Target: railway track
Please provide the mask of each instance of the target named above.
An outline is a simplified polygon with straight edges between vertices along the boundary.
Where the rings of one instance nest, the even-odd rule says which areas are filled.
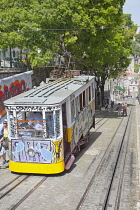
[[[48,177],[45,177],[41,179],[31,190],[27,193],[13,206],[12,207],[10,210],[14,210],[18,208],[22,202],[23,203],[35,190],[37,190],[39,186],[41,186],[42,183],[45,182]]]
[[[15,177],[9,181],[4,185],[0,188],[0,203],[2,203],[5,198],[6,201],[6,197],[7,197],[15,191],[13,190],[17,190],[15,189],[18,188],[22,187],[25,183],[29,186],[27,183],[31,181],[29,180],[33,180],[32,179],[32,175],[28,175],[20,174],[22,175],[17,174],[13,174],[17,177]],[[14,210],[20,206],[20,204],[26,200],[34,191],[38,189],[39,185],[40,187],[42,183],[46,181],[48,177],[43,177],[43,178],[39,176],[33,176],[34,178],[36,177],[36,184],[32,185],[34,186],[30,185],[32,186],[27,188],[29,189],[25,191],[28,193],[26,193],[20,197],[17,203],[10,205],[12,206],[7,208],[10,210]],[[96,127],[99,124],[98,128],[95,131],[97,130],[106,123],[109,118],[107,118],[107,114],[105,114],[104,117],[103,117],[96,122]]]
[[[77,198],[77,203],[79,199],[79,202],[75,208],[69,208],[65,206],[63,207],[63,202],[61,205],[61,209],[77,210],[82,209],[88,209],[89,202],[91,208],[96,210],[97,208],[106,210],[110,208],[119,209],[119,205],[121,193],[124,166],[125,162],[125,154],[127,147],[128,142],[127,142],[130,130],[131,122],[131,117],[132,107],[127,118],[121,118],[120,123],[117,128],[107,148],[96,169],[93,173],[80,199]],[[16,177],[13,178],[0,188],[0,202],[1,210],[15,210],[24,209],[23,204],[29,205],[28,201],[31,195],[31,198],[39,189],[44,188],[44,185],[49,188],[51,184],[55,185],[55,181],[60,189],[61,184],[60,178],[62,178],[65,186],[67,182],[65,177],[70,175],[64,173],[66,176],[59,177],[58,175],[49,177],[40,175],[24,175],[15,174]],[[110,118],[110,114],[108,113],[103,116],[103,117],[96,121],[96,128],[93,132],[98,132],[108,121]],[[100,184],[102,184],[101,191],[97,193],[95,189],[99,188]],[[44,210],[52,210],[55,209],[48,206]],[[91,198],[93,199],[93,196],[96,202],[90,202]],[[90,164],[85,174],[92,167]],[[9,195],[12,200],[9,204]],[[116,117],[116,112],[111,115]],[[55,187],[56,194],[59,195]],[[63,197],[65,192],[61,192]],[[106,177],[109,177],[106,183]],[[116,141],[118,141],[118,145],[116,145]],[[90,163],[94,165],[94,161]],[[29,207],[25,209],[32,209]],[[58,185],[60,180],[60,186]],[[59,206],[56,208],[59,210]],[[37,210],[37,207],[33,208]],[[115,198],[112,196],[115,195]],[[117,163],[121,162],[121,164]],[[119,172],[119,176],[117,175]],[[51,191],[50,194],[51,197]]]
[[[79,210],[88,209],[87,206],[89,205],[91,198],[95,199],[95,202],[91,202],[90,209],[100,209],[105,210],[112,209],[117,210],[119,209],[122,186],[125,162],[127,147],[129,139],[131,123],[132,123],[132,106],[131,108],[127,122],[125,127],[124,128],[124,122],[123,124],[124,118],[122,118],[121,122],[113,136],[112,140],[108,146],[103,157],[102,158],[98,166],[92,176],[90,181],[85,190],[81,199],[76,208],[76,210]],[[105,184],[101,187],[102,191],[99,191],[101,192],[96,194],[94,190],[97,185],[99,190],[100,187],[100,183],[101,185],[103,183]],[[117,140],[116,136],[120,137],[120,141],[118,145],[116,143],[116,148],[117,149],[113,149],[112,145],[114,145],[115,146],[114,142]],[[109,161],[109,157],[113,161],[110,161],[110,167],[107,166],[106,161],[106,160]],[[106,174],[106,178],[103,174],[103,170]],[[123,130],[124,131],[120,134],[119,130]],[[115,153],[115,158],[112,153],[112,152]],[[105,179],[105,182],[102,182],[103,179]],[[105,168],[106,165],[106,170]]]
[[[19,201],[11,203],[9,207],[9,205],[8,203],[6,204],[4,209],[7,210],[7,209],[12,210],[17,209],[20,204],[24,202],[34,191],[38,189],[39,186],[49,178],[45,176],[29,175],[17,175],[17,176],[5,185],[0,189],[0,204],[2,208],[2,205],[1,205],[3,202],[6,203],[7,199],[11,194],[13,195],[12,198],[15,194],[15,190]],[[24,185],[24,192],[21,192],[23,187]]]
[[[29,176],[20,175],[18,176],[5,185],[0,189],[0,200],[7,195],[14,189],[28,178]]]

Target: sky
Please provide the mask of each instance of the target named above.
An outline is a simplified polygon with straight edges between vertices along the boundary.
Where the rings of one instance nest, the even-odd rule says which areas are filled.
[[[127,14],[131,14],[132,15],[131,18],[134,23],[135,25],[136,23],[139,27],[138,26],[138,31],[140,31],[140,0],[126,0],[126,1],[123,8],[123,13]]]

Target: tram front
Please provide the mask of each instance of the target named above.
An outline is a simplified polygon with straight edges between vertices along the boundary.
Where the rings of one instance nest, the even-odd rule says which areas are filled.
[[[6,106],[7,111],[7,115],[9,134],[10,152],[10,156],[9,169],[14,172],[25,173],[33,173],[48,174],[59,173],[63,171],[65,167],[64,164],[64,152],[63,143],[62,120],[62,115],[61,106],[35,106],[37,107],[31,106],[23,106],[17,105],[19,106]]]

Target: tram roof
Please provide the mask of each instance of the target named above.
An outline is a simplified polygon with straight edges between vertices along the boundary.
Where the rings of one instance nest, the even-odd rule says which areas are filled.
[[[93,79],[94,77],[95,76],[82,75],[69,79],[59,79],[55,81],[47,83],[42,86],[37,87],[25,92],[4,101],[4,104],[7,105],[36,105],[45,105],[56,104],[60,103],[66,99],[66,98],[79,89],[89,81]]]

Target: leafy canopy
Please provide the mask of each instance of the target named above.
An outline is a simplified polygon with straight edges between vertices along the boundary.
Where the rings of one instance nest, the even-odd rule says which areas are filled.
[[[98,76],[103,75],[110,76],[114,76],[119,72],[125,69],[129,63],[127,58],[131,53],[131,46],[132,38],[135,32],[135,28],[122,28],[122,25],[132,27],[134,26],[129,15],[123,15],[123,10],[122,10],[125,0],[79,0],[33,0],[0,0],[0,47],[5,48],[9,46],[13,48],[16,47],[28,51],[28,57],[33,67],[39,65],[43,66],[52,60],[54,54],[65,55],[65,59],[67,63],[71,58],[72,63],[76,63],[76,67],[90,70],[94,74]],[[83,56],[85,51],[86,59],[82,60],[82,62],[75,62]]]

